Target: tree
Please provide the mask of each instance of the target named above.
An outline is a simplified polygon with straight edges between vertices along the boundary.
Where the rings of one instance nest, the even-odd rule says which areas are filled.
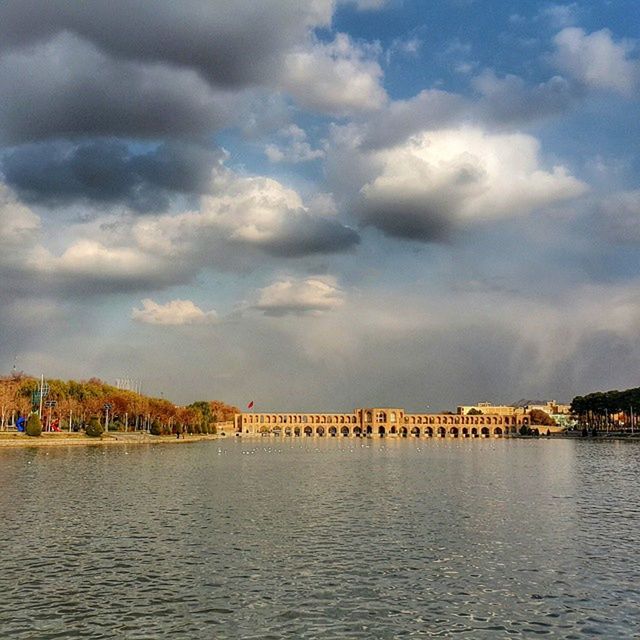
[[[92,437],[100,437],[103,433],[104,429],[99,419],[95,416],[90,418],[90,419],[85,431],[87,436]]]
[[[27,421],[26,428],[26,434],[29,436],[36,437],[40,436],[42,432],[42,428],[40,419],[37,413],[32,413],[29,417]]]
[[[529,412],[530,421],[532,425],[552,426],[556,426],[555,420],[545,412],[538,409],[534,409]]]
[[[474,416],[481,415],[484,413],[480,410],[475,408],[471,408],[467,413],[467,415]]]

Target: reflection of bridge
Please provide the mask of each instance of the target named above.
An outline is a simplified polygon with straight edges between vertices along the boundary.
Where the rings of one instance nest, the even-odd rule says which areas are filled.
[[[418,414],[407,414],[402,408],[357,408],[353,413],[345,414],[321,413],[253,413],[239,414],[235,416],[235,430],[238,435],[258,435],[339,437],[354,436],[433,437],[474,438],[494,436],[498,437],[516,433],[522,425],[528,424],[528,417],[524,415],[504,416],[500,415]]]

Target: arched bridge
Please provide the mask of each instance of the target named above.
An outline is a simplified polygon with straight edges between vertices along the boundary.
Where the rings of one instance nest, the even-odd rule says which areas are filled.
[[[528,424],[528,415],[509,415],[410,414],[399,408],[362,408],[350,413],[246,413],[235,415],[235,430],[238,435],[267,435],[301,437],[358,437],[370,436],[375,437],[468,438],[499,437],[517,433],[521,426]]]

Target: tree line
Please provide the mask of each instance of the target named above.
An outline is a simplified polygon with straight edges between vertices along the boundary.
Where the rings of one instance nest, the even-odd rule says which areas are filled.
[[[217,423],[232,420],[238,409],[219,401],[199,401],[186,406],[178,406],[166,399],[147,396],[132,391],[119,389],[96,378],[85,381],[63,380],[53,379],[47,380],[48,392],[42,403],[42,422],[45,429],[55,428],[64,431],[76,431],[85,430],[91,420],[96,421],[113,431],[126,431],[145,430],[157,435],[176,433],[217,433]],[[40,409],[39,389],[41,380],[18,372],[10,376],[0,377],[0,429],[14,428],[21,416],[25,418]]]
[[[576,396],[571,403],[571,411],[577,420],[580,426],[588,428],[601,430],[614,429],[637,429],[640,410],[640,388],[631,388],[623,391],[615,390],[603,392],[595,392],[582,396]]]

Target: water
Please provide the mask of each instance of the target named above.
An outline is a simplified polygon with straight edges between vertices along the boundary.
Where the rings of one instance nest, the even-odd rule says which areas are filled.
[[[236,639],[321,638],[329,639],[438,637],[443,638],[640,638],[640,506],[638,497],[640,444],[567,441],[451,441],[324,439],[303,439],[206,442],[188,445],[0,450],[0,638]]]

